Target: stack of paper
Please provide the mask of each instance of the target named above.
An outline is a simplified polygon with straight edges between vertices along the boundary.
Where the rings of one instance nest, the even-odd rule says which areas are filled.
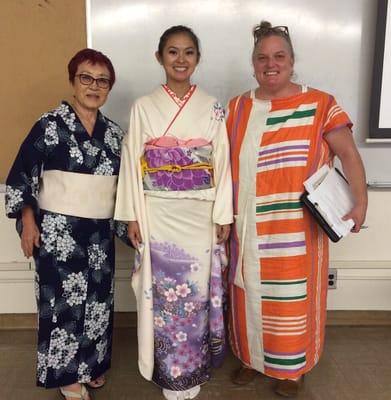
[[[353,198],[348,183],[341,173],[336,168],[329,168],[326,164],[314,174],[303,183],[309,195],[307,197],[329,225],[332,230],[340,237],[346,236],[351,230],[355,222],[351,219],[344,221],[342,219],[354,206]]]

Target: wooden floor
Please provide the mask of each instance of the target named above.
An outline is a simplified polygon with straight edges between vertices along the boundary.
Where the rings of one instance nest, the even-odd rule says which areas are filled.
[[[391,400],[391,327],[338,327],[332,326],[327,328],[327,336],[325,352],[318,366],[306,375],[304,387],[297,398],[303,400]],[[0,400],[53,400],[62,398],[57,390],[47,390],[35,387],[35,356],[36,336],[35,331],[0,331]],[[93,400],[163,400],[160,390],[157,386],[142,379],[137,370],[137,354],[136,333],[134,328],[123,328],[115,330],[113,362],[112,368],[107,375],[108,381],[104,388],[92,392]],[[214,370],[212,380],[203,386],[198,400],[220,399],[229,400],[253,400],[282,399],[273,393],[274,380],[261,376],[252,383],[244,387],[238,387],[230,382],[230,376],[239,364],[230,353],[222,369]]]

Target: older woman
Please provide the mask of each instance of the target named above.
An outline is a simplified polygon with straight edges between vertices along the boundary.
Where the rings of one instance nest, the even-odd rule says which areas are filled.
[[[39,315],[37,385],[47,388],[60,387],[62,394],[69,400],[78,398],[90,399],[83,382],[92,387],[101,387],[104,383],[104,372],[110,367],[112,334],[114,262],[113,215],[116,184],[120,161],[120,150],[123,133],[119,126],[100,113],[99,108],[104,104],[115,81],[115,74],[111,61],[103,54],[89,48],[78,52],[68,63],[69,79],[73,92],[72,105],[64,101],[55,109],[41,116],[24,141],[9,174],[6,184],[6,209],[8,217],[16,218],[21,238],[21,246],[26,257],[34,256],[36,268],[36,291]]]
[[[358,232],[365,218],[367,202],[364,168],[353,140],[351,130],[352,122],[330,94],[292,82],[294,53],[287,27],[279,26],[273,27],[269,22],[263,22],[253,30],[255,43],[252,57],[255,77],[259,87],[231,100],[229,106],[228,128],[231,145],[234,193],[235,228],[232,233],[230,284],[230,326],[233,351],[244,364],[234,377],[234,383],[244,384],[253,379],[257,371],[277,379],[276,393],[285,396],[294,396],[297,392],[300,378],[317,363],[322,352],[324,340],[328,265],[328,239],[308,212],[304,210],[299,198],[304,189],[303,182],[324,164],[331,164],[334,156],[338,156],[351,187],[355,202],[354,207],[346,217],[354,220],[353,232]]]
[[[161,386],[165,398],[169,400],[192,399],[198,395],[201,384],[210,379],[211,354],[217,362],[221,361],[224,344],[224,328],[221,309],[221,244],[228,237],[229,225],[232,221],[231,182],[228,142],[222,106],[217,101],[190,81],[200,57],[198,38],[190,28],[176,25],[166,30],[161,37],[156,56],[166,73],[166,84],[160,86],[151,94],[136,100],[131,111],[129,130],[124,142],[118,188],[115,218],[129,222],[129,237],[138,252],[132,283],[136,293],[138,313],[139,367],[143,376]]]

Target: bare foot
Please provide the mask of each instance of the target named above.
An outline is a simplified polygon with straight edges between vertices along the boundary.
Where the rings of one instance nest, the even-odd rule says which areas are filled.
[[[104,386],[106,382],[106,379],[104,375],[102,375],[100,376],[94,380],[91,381],[87,383],[88,386],[94,389],[96,389],[100,388]]]

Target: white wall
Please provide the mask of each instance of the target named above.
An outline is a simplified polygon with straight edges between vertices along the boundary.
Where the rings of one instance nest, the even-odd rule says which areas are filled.
[[[356,235],[352,234],[337,244],[331,244],[331,256],[330,267],[338,269],[337,289],[329,290],[329,309],[340,310],[391,310],[391,206],[391,192],[374,192],[369,193],[369,208],[367,222],[369,228]],[[34,296],[34,266],[32,260],[26,260],[19,247],[19,238],[15,232],[13,220],[8,220],[4,215],[4,194],[0,194],[0,241],[1,245],[0,260],[0,313],[26,313],[35,312],[36,308]],[[115,307],[116,311],[135,311],[135,302],[130,283],[131,251],[119,241],[117,249]]]
[[[358,234],[352,234],[338,243],[330,245],[330,267],[338,270],[337,289],[329,291],[328,305],[330,309],[383,310],[391,310],[391,195],[391,191],[369,191],[369,205],[366,222],[368,229],[364,229]]]

